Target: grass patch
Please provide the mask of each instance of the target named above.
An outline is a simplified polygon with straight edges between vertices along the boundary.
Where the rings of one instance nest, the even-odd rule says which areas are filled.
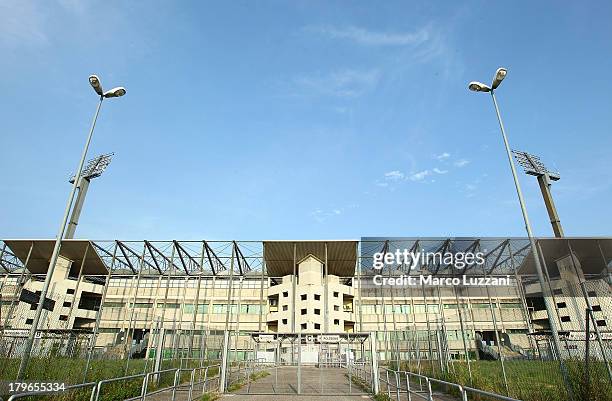
[[[231,384],[228,388],[228,392],[233,392],[237,391],[243,387],[244,385],[248,384],[248,381],[244,379],[241,379]],[[256,372],[251,374],[249,377],[250,381],[255,381],[262,378],[270,375],[270,373],[266,371],[259,371],[261,372]]]
[[[31,358],[24,378],[24,382],[61,382],[67,385],[82,383],[86,364],[86,360],[78,358]],[[87,376],[87,382],[97,382],[104,379],[140,374],[144,372],[146,361],[142,359],[135,359],[130,361],[127,373],[125,370],[126,360],[91,360]],[[100,401],[121,401],[127,398],[138,396],[141,392],[143,377],[139,377],[132,379],[119,381],[103,385],[101,394]],[[31,397],[23,399],[29,401],[39,399],[51,401],[88,401],[91,394],[91,388],[87,390],[77,390],[51,396],[41,397]],[[16,379],[19,363],[19,359],[0,358],[0,377],[5,381],[10,381]],[[148,386],[148,392],[171,386],[174,382],[174,371],[161,374],[157,383],[151,382]],[[164,360],[162,365],[164,369],[180,368],[181,364],[180,360]],[[219,367],[210,367],[208,373],[208,378],[218,375]],[[189,372],[181,372],[180,383],[188,382],[190,378]],[[146,367],[147,371],[151,371],[154,361],[149,361]],[[3,394],[0,388],[0,397],[8,398],[8,394]],[[190,368],[199,366],[199,361],[195,361]],[[186,368],[186,364],[183,360],[183,368]]]
[[[508,384],[509,396],[526,401],[564,401],[569,400],[558,361],[514,360],[504,362]],[[420,367],[423,375],[503,395],[507,394],[504,382],[500,361],[479,361],[470,361],[473,381],[470,381],[468,367],[465,361],[450,361],[448,372],[442,374],[438,366],[422,362]],[[565,361],[568,371],[569,382],[576,400],[603,401],[612,401],[612,386],[609,382],[605,365],[601,362],[591,362],[589,369],[590,390],[586,388],[584,362],[576,360]],[[418,372],[418,365],[403,362],[401,366],[402,370]],[[474,396],[473,400],[479,400],[478,396]]]

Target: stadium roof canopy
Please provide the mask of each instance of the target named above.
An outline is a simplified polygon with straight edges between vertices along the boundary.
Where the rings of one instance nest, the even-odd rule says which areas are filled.
[[[331,241],[323,241],[264,241],[264,258],[268,275],[272,277],[278,277],[293,274],[294,265],[309,255],[311,255],[323,262],[327,261],[328,271],[329,274],[345,277],[354,276],[358,253],[358,241],[347,241],[343,240]]]
[[[21,239],[17,240],[5,240],[3,241],[11,251],[13,256],[18,259],[22,266],[26,266],[27,270],[33,274],[46,274],[53,251],[55,240],[30,240]],[[108,270],[105,264],[95,250],[93,244],[88,240],[71,240],[63,240],[60,249],[60,256],[71,261],[80,267],[84,258],[83,271],[83,275],[100,275],[107,274]],[[27,255],[31,252],[29,260]]]
[[[538,238],[537,243],[543,257],[542,269],[548,269],[548,274],[552,277],[559,277],[559,272],[555,261],[568,257],[572,251],[579,261],[583,272],[588,275],[595,275],[608,274],[609,265],[612,261],[612,239],[608,238]],[[535,263],[533,254],[530,250],[518,269],[518,273],[522,275],[536,275]]]

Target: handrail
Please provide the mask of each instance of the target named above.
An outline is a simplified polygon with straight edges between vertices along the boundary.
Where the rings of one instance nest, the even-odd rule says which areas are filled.
[[[28,397],[36,395],[49,395],[56,394],[59,392],[51,390],[52,391],[40,391],[26,392],[13,395],[9,397],[7,401],[12,401],[17,399],[22,398]],[[81,388],[92,387],[92,391],[90,401],[93,401],[96,387],[96,382],[89,382],[87,383],[83,383],[65,387],[62,391],[63,392],[70,390]]]
[[[387,384],[387,396],[391,399],[391,387],[392,383],[389,379],[389,372],[395,376],[395,386],[396,399],[400,401],[400,393],[408,393],[408,401],[412,400],[411,394],[429,401],[433,401],[433,394],[431,384],[432,382],[454,387],[459,391],[462,401],[468,401],[468,393],[483,395],[502,401],[521,401],[521,400],[482,390],[461,385],[457,383],[448,382],[443,380],[429,377],[424,375],[406,371],[399,371],[383,368],[385,372],[385,379],[381,378],[379,380]],[[425,396],[422,392],[413,391],[410,387],[410,383],[409,376],[425,380],[426,388]],[[406,381],[406,388],[402,388],[399,377],[404,374]]]
[[[209,377],[208,372],[210,368],[220,368],[220,365],[211,365],[193,368],[173,368],[151,372],[105,379],[95,382],[91,382],[67,386],[62,392],[83,388],[92,387],[90,401],[98,401],[102,392],[102,386],[109,383],[139,378],[143,377],[140,395],[129,399],[145,401],[147,396],[172,389],[172,400],[175,400],[176,389],[182,387],[188,387],[189,391],[189,400],[193,400],[193,390],[194,386],[204,382],[202,389],[202,395],[204,395],[207,388],[208,381],[219,377],[219,371],[215,376]],[[171,386],[155,390],[150,393],[147,392],[150,376],[169,372],[174,372],[174,380]],[[40,391],[26,392],[12,395],[7,401],[11,401],[27,397],[41,395],[52,395],[59,392],[50,390],[48,391]],[[189,383],[179,383],[180,379],[180,372],[191,372]],[[196,371],[200,371],[200,381],[195,380]],[[201,373],[204,370],[204,376],[203,381]]]

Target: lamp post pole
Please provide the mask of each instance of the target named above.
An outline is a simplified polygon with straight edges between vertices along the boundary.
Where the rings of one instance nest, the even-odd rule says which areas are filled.
[[[99,97],[99,101],[96,110],[91,126],[74,179],[70,195],[68,199],[62,221],[54,246],[48,269],[32,324],[21,359],[17,376],[17,380],[23,380],[25,375],[36,333],[49,287],[56,265],[59,255],[62,239],[67,226],[76,190],[79,184],[86,158],[102,103],[105,98],[112,98],[124,96],[127,91],[122,87],[116,87],[105,92],[102,87],[100,80],[96,75],[89,76],[89,83]]]
[[[550,304],[550,297],[546,295],[547,288],[545,285],[545,281],[541,265],[539,252],[533,235],[532,230],[519,181],[501,116],[493,88],[490,91],[498,120],[513,178],[523,217],[534,260],[537,273],[547,313],[555,350],[559,358],[560,365],[571,400],[572,398],[571,389],[567,383],[567,371],[564,362],[557,328],[554,321],[554,313]]]
[[[38,325],[41,316],[45,298],[54,272],[60,249],[63,236],[68,220],[74,197],[79,181],[90,144],[96,123],[104,97],[100,97],[88,136],[81,157],[69,197],[66,206],[64,214],[56,240],[43,287],[41,292],[34,319],[31,327],[29,333],[20,363],[17,380],[22,380],[24,378]]]

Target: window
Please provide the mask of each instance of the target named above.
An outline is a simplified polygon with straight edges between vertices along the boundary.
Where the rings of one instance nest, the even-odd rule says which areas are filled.
[[[282,324],[286,325],[287,323],[287,319],[282,319]]]
[[[340,323],[339,324],[339,319],[334,319],[334,325],[339,325]]]
[[[69,294],[75,294],[75,289],[67,289],[66,293]]]
[[[121,302],[105,302],[103,305],[103,307],[108,308],[121,308],[125,306],[125,304]]]
[[[315,330],[319,330],[320,328],[320,324],[316,323],[314,325]]]
[[[283,293],[283,297],[288,297],[288,292],[286,291],[284,292]]]
[[[314,299],[318,301],[319,299],[320,301],[320,295],[316,294],[314,295]]]
[[[608,326],[607,325],[607,324],[605,320],[597,320],[596,322],[597,326],[602,327]]]
[[[303,301],[307,300],[307,294],[302,294],[301,296],[301,300]]]
[[[301,329],[303,330],[307,330],[307,323],[303,323],[302,325],[301,323]]]
[[[601,306],[599,305],[593,305],[592,307],[592,311],[597,312],[602,311]]]
[[[445,304],[443,305],[444,309],[458,309],[458,305],[456,304]]]
[[[562,316],[561,319],[562,322],[570,322],[571,320],[570,316]]]
[[[26,318],[26,324],[30,325],[33,324],[33,320],[32,318],[28,318],[27,320]]]
[[[68,320],[68,316],[66,315],[60,315],[59,318],[60,321],[66,321]]]
[[[321,310],[319,309],[314,309],[314,313],[317,315],[320,315],[321,314]]]
[[[567,307],[565,302],[558,302],[557,305],[558,308],[565,308]]]
[[[62,306],[65,307],[69,307],[71,306],[71,302],[65,301]]]
[[[591,297],[595,297],[597,296],[595,291],[588,291],[588,296]]]
[[[500,308],[505,309],[520,309],[522,308],[522,304],[520,303],[500,303]]]
[[[489,309],[489,304],[487,303],[472,303],[472,308],[475,309]]]
[[[333,297],[339,297],[339,292],[335,292],[337,291],[333,292]]]
[[[283,305],[282,310],[284,311],[288,311],[288,305]]]
[[[301,315],[306,315],[307,313],[307,309],[301,309]]]
[[[554,289],[553,292],[554,295],[562,295],[563,293],[562,289]]]
[[[340,309],[339,305],[334,305],[334,311],[339,311]]]
[[[157,305],[158,308],[173,309],[180,309],[181,304],[177,303],[168,303],[158,302]],[[147,306],[142,306],[140,305],[145,305],[145,303],[136,303],[135,302],[134,307],[139,308],[144,308]]]

